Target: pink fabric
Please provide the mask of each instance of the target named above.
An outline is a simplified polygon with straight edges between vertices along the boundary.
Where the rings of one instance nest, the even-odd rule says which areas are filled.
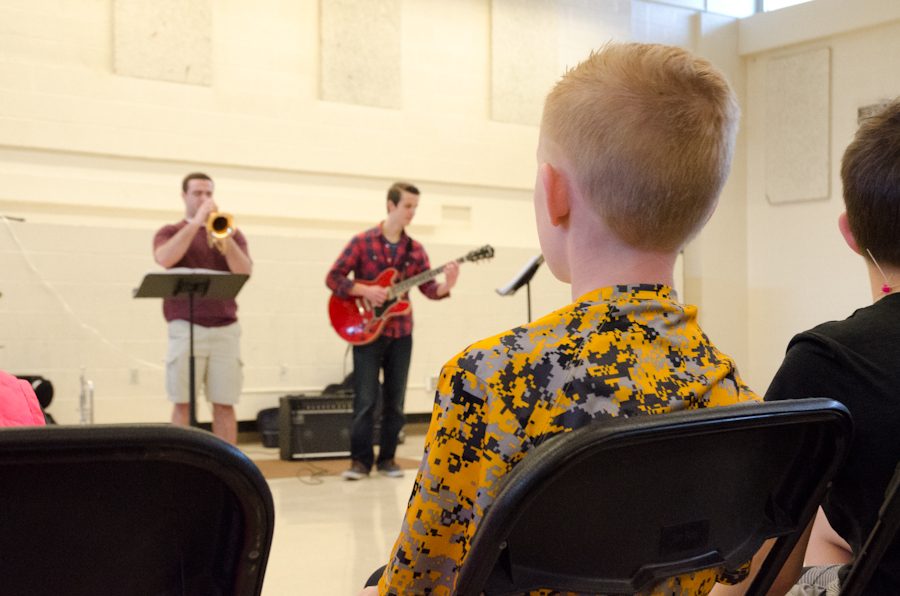
[[[0,427],[17,426],[45,426],[45,420],[37,398],[32,387],[27,381],[19,379],[7,373],[0,371]]]

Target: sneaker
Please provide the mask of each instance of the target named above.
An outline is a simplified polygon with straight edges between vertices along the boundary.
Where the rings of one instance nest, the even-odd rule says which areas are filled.
[[[404,472],[396,462],[392,459],[377,463],[377,469],[380,474],[390,477],[398,478],[403,476]]]
[[[350,468],[342,473],[343,479],[354,481],[366,478],[369,474],[369,469],[360,462],[356,460],[353,460]]]

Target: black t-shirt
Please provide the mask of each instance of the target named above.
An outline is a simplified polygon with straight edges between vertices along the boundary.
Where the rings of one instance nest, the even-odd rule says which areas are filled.
[[[842,402],[853,416],[854,434],[847,460],[836,478],[823,506],[831,525],[850,545],[854,553],[858,552],[875,523],[889,481],[900,458],[900,294],[891,294],[868,307],[858,310],[846,320],[825,323],[794,337],[788,347],[786,357],[765,396],[766,401],[811,397],[827,397]],[[866,593],[900,595],[900,535],[886,553]]]

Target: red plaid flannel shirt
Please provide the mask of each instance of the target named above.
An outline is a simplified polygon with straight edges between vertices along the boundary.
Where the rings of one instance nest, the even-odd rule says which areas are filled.
[[[398,280],[406,279],[430,269],[429,259],[422,245],[403,232],[397,246],[396,253],[392,258],[391,251],[379,225],[354,236],[345,247],[327,275],[326,284],[337,296],[343,298],[348,297],[355,280],[373,280],[386,269],[393,267],[399,271]],[[412,333],[413,320],[411,310],[408,314],[395,316],[388,320],[383,331],[383,335],[394,338],[405,337]],[[450,295],[438,296],[437,291],[438,284],[432,279],[418,286],[421,292],[430,299],[437,300],[445,298]],[[348,277],[352,271],[353,281]],[[408,299],[408,292],[403,298]]]

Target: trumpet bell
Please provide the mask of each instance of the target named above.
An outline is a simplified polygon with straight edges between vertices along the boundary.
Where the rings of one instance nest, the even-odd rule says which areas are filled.
[[[231,214],[216,212],[211,212],[208,218],[206,226],[209,236],[215,239],[223,239],[227,238],[233,234],[235,230],[233,217]]]

